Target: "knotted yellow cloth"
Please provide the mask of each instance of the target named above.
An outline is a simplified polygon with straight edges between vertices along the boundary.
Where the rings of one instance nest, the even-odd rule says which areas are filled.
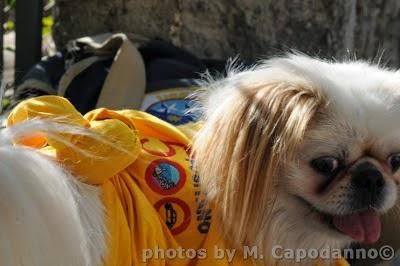
[[[20,144],[38,148],[52,156],[82,181],[100,187],[106,214],[107,242],[107,250],[104,260],[104,266],[155,265],[255,265],[261,253],[252,253],[250,246],[247,258],[243,252],[230,249],[228,255],[226,246],[219,233],[213,211],[206,202],[204,192],[200,189],[199,177],[192,172],[189,148],[191,144],[191,132],[195,132],[199,125],[194,124],[180,127],[173,126],[147,113],[132,110],[114,111],[103,109],[97,109],[83,116],[65,99],[57,96],[44,96],[23,101],[9,115],[7,126],[11,126],[33,118],[58,118],[65,123],[86,128],[98,134],[103,138],[95,138],[86,135],[58,134],[56,138],[44,135],[36,135],[19,141]],[[349,265],[343,260],[335,261],[337,266]],[[65,141],[74,145],[67,145]]]

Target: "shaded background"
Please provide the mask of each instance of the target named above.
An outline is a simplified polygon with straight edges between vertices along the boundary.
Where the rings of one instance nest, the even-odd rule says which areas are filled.
[[[333,1],[301,0],[215,0],[211,1],[201,0],[85,0],[57,0],[55,7],[55,23],[53,34],[57,47],[63,47],[68,40],[86,35],[108,32],[125,32],[137,43],[156,38],[168,41],[193,53],[202,58],[224,59],[238,55],[247,62],[270,55],[275,55],[291,47],[307,53],[327,57],[341,58],[348,55],[371,59],[378,57],[384,52],[384,60],[392,66],[399,66],[400,38],[400,1],[394,0],[337,0]]]

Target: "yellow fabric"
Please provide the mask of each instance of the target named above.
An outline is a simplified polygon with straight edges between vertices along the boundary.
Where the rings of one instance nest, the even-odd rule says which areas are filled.
[[[199,266],[214,265],[256,265],[252,259],[245,259],[238,251],[232,263],[228,263],[227,257],[215,260],[216,248],[223,249],[227,248],[221,238],[212,211],[205,202],[205,196],[199,185],[199,177],[192,173],[189,156],[192,134],[199,128],[200,124],[175,127],[149,114],[134,110],[113,111],[102,109],[95,110],[83,116],[65,99],[57,96],[41,96],[21,103],[9,114],[8,127],[33,118],[52,118],[67,124],[85,127],[102,137],[66,133],[60,134],[55,138],[51,135],[35,135],[19,142],[32,147],[42,147],[49,154],[53,154],[56,159],[83,181],[101,188],[107,219],[107,253],[104,259],[104,266],[147,265],[195,265]],[[144,253],[153,251],[153,256],[144,263]],[[348,265],[345,260],[337,261],[338,266]],[[58,138],[66,140],[75,146],[67,145]],[[198,252],[198,257],[193,259],[193,250]]]

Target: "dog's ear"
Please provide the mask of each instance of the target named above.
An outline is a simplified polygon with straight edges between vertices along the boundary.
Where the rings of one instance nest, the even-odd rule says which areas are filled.
[[[219,95],[226,95],[217,99],[212,99],[213,95],[207,101],[217,103],[210,106],[215,110],[205,110],[206,114],[204,127],[199,131],[194,141],[194,152],[196,164],[196,169],[210,198],[218,211],[218,217],[222,219],[223,225],[234,244],[240,245],[254,243],[257,236],[262,234],[268,224],[270,214],[276,194],[276,181],[279,176],[279,171],[286,161],[292,159],[300,142],[303,138],[306,130],[315,113],[324,101],[318,90],[306,85],[283,82],[273,82],[255,86],[245,86],[222,89],[227,91]]]

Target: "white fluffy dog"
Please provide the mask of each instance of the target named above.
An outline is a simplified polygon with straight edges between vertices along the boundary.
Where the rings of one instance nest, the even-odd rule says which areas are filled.
[[[352,242],[375,243],[381,236],[381,216],[396,205],[400,175],[400,73],[364,62],[329,62],[300,55],[290,56],[268,60],[250,69],[230,72],[226,78],[210,82],[208,91],[200,94],[204,124],[192,142],[196,168],[209,200],[215,207],[215,216],[223,226],[225,240],[233,247],[257,245],[268,255],[275,244],[288,248],[344,248]],[[0,265],[101,265],[102,257],[106,251],[104,216],[100,197],[101,191],[94,186],[87,185],[74,178],[60,162],[55,162],[38,151],[12,143],[31,134],[50,134],[56,136],[61,133],[88,134],[84,129],[34,119],[1,131],[0,168]],[[279,264],[294,264],[294,261],[282,261],[266,255],[262,263],[266,265]]]

